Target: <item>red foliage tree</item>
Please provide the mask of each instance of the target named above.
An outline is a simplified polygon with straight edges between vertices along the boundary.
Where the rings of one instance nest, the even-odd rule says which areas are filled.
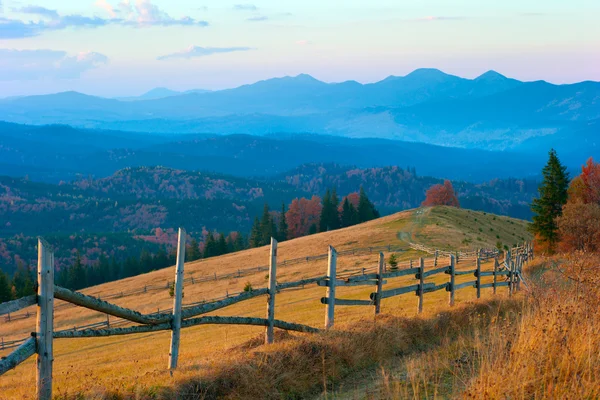
[[[308,234],[311,226],[314,224],[318,225],[322,206],[320,197],[314,195],[310,200],[305,198],[295,199],[292,202],[286,214],[286,219],[288,226],[288,239],[304,236]]]
[[[422,202],[421,206],[434,206],[443,205],[456,207],[460,209],[460,205],[451,183],[449,180],[445,180],[443,185],[439,184],[434,185],[427,190],[426,195],[426,199]]]

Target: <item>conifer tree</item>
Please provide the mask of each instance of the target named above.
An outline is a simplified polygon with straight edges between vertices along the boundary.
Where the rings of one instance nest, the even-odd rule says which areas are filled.
[[[340,216],[341,222],[341,227],[347,227],[355,225],[358,223],[358,214],[356,209],[352,203],[345,197],[342,207],[341,218]]]
[[[189,245],[188,249],[186,249],[186,257],[188,261],[195,261],[201,258],[202,257],[197,240],[193,237]]]
[[[329,219],[329,214],[331,210],[331,194],[328,188],[322,200],[322,206],[319,223],[319,231],[324,232],[328,231],[329,225],[328,227]]]
[[[216,255],[223,255],[228,253],[228,248],[225,236],[223,233],[220,233],[219,236],[217,243],[216,250]]]
[[[260,246],[269,245],[272,237],[277,237],[277,228],[269,210],[268,204],[265,203],[262,217],[260,221]]]
[[[236,251],[240,251],[245,249],[246,247],[245,241],[243,236],[242,234],[238,232],[233,245],[233,250]]]
[[[249,240],[249,244],[251,248],[253,248],[260,247],[262,242],[262,237],[260,227],[260,221],[257,216],[255,218],[250,235]]]
[[[15,298],[19,298],[33,294],[34,294],[34,281],[32,272],[21,262],[19,260],[16,272],[13,276],[12,285],[15,289],[14,292]]]
[[[206,240],[204,250],[204,258],[207,258],[215,256],[217,252],[216,249],[217,244],[213,235],[212,232],[209,232],[206,238]]]
[[[554,149],[549,151],[549,158],[548,162],[542,171],[543,175],[543,180],[539,188],[539,197],[533,200],[531,208],[534,214],[533,218],[533,222],[530,227],[531,231],[543,242],[548,245],[549,250],[553,251],[555,245],[558,240],[558,227],[556,218],[562,215],[562,207],[566,204],[568,197],[569,176],[566,170],[566,167],[562,165]]]
[[[12,299],[11,286],[7,275],[1,270],[0,271],[0,303],[6,302]]]
[[[286,219],[286,214],[285,203],[282,203],[282,207],[281,212],[278,229],[277,228],[278,233],[278,237],[277,240],[281,242],[287,240],[288,232],[288,227]]]
[[[369,221],[380,217],[379,213],[371,202],[368,198],[365,191],[363,187],[361,186],[359,195],[358,214],[359,223]]]

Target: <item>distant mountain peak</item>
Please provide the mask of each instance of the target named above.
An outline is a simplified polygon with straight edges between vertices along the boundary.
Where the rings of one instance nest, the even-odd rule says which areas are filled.
[[[417,69],[405,76],[405,78],[411,77],[422,78],[433,78],[446,77],[451,76],[438,69],[432,68],[419,68],[421,69]]]
[[[510,79],[505,76],[493,70],[489,70],[475,79],[476,81],[485,80],[505,80]]]

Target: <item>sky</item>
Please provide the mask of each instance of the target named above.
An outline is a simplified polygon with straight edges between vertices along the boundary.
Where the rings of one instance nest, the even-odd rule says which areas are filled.
[[[520,80],[545,80],[558,84],[600,79],[600,0],[301,0],[232,0],[0,0],[0,97],[49,93],[71,90],[108,97],[138,95],[158,86],[177,90],[230,88],[268,78],[306,73],[326,82],[353,80],[365,83],[378,81],[390,75],[403,76],[418,68],[437,68],[454,75],[473,78],[491,69]]]

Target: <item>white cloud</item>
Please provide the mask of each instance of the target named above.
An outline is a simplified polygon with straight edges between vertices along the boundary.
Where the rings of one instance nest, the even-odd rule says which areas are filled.
[[[253,49],[249,47],[225,47],[221,48],[209,47],[189,46],[188,48],[182,51],[177,52],[158,57],[157,60],[164,60],[180,58],[188,59],[196,57],[203,57],[212,55],[216,54],[227,53],[242,51],[248,51]]]
[[[267,16],[255,16],[253,17],[247,18],[247,21],[256,22],[265,21],[269,19]]]
[[[72,27],[79,28],[95,28],[113,24],[137,27],[156,26],[188,26],[205,27],[209,25],[208,21],[199,20],[186,16],[179,18],[174,18],[148,0],[137,0],[133,2],[129,0],[123,0],[115,6],[105,0],[97,0],[95,5],[108,12],[109,18],[93,17],[88,17],[80,14],[62,15],[58,11],[39,6],[28,6],[12,9],[18,13],[34,15],[42,18],[35,22],[27,22],[17,19],[9,19],[0,17],[0,39],[11,39],[35,36],[39,35],[46,31],[64,29]]]
[[[43,49],[31,50],[0,49],[0,70],[3,72],[0,75],[0,81],[32,80],[41,79],[74,79],[78,78],[86,71],[97,68],[108,63],[108,59],[105,55],[94,52],[82,52],[75,55],[68,55],[65,51],[47,50]]]
[[[252,4],[235,4],[233,8],[238,11],[257,11],[258,9],[258,7]]]

